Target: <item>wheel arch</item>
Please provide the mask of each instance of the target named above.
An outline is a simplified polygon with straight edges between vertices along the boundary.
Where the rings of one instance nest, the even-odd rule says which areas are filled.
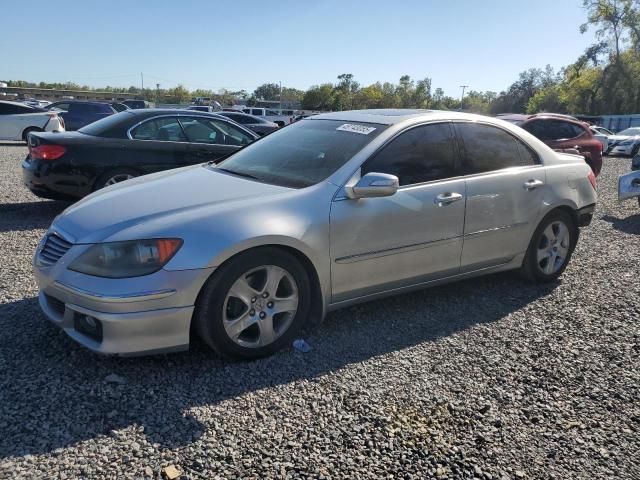
[[[21,134],[21,138],[25,141],[27,141],[27,137],[28,133],[33,132],[44,132],[44,130],[40,127],[34,126],[32,125],[25,128],[24,129]]]
[[[214,275],[219,268],[232,261],[239,256],[251,252],[266,248],[273,248],[281,250],[293,256],[303,267],[307,273],[312,287],[312,294],[310,315],[306,323],[308,325],[317,325],[323,320],[326,310],[327,298],[320,279],[320,274],[316,266],[309,256],[299,248],[290,244],[274,242],[270,242],[235,250],[231,253],[224,255],[224,260],[219,256],[215,262],[217,266],[212,275]]]

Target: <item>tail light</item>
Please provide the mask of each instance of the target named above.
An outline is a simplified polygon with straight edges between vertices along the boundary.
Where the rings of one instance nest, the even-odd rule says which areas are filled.
[[[48,144],[44,145],[40,145],[36,147],[29,146],[30,155],[32,159],[51,160],[55,160],[63,156],[66,152],[66,147],[59,145]]]
[[[588,179],[594,190],[596,190],[597,182],[596,177],[593,171],[591,170],[590,170],[588,175]]]

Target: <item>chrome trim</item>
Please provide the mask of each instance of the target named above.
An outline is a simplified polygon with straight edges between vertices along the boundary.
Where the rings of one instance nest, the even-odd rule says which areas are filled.
[[[334,261],[341,264],[357,262],[385,256],[427,248],[438,245],[442,245],[453,242],[462,238],[461,236],[448,238],[406,245],[398,247],[394,247],[380,250],[367,252],[336,258]]]
[[[144,123],[161,118],[172,117],[196,117],[208,119],[214,119],[221,120],[235,127],[238,127],[246,133],[250,134],[254,141],[260,137],[256,133],[227,117],[217,114],[213,114],[203,115],[204,112],[193,111],[193,114],[181,112],[183,113],[170,114],[168,113],[146,118],[131,126],[127,131],[127,138],[131,140],[142,141],[151,141],[167,143],[172,143],[196,145],[222,145],[220,144],[213,144],[188,141],[184,142],[157,140],[150,140],[134,139],[131,134],[131,131]],[[186,139],[186,134],[183,130],[183,133]]]
[[[176,293],[176,290],[172,289],[161,290],[131,293],[116,295],[105,295],[98,293],[92,292],[76,287],[72,287],[57,281],[53,284],[62,290],[82,297],[94,301],[108,303],[124,303],[154,300],[168,297]]]
[[[490,233],[506,229],[524,226],[528,224],[528,222],[520,222],[513,224],[507,225],[481,230],[466,234],[463,236],[468,237],[483,234]]]

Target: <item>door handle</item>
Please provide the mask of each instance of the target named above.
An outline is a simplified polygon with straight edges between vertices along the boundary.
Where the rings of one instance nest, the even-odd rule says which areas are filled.
[[[523,187],[527,190],[533,190],[540,186],[544,185],[544,182],[540,180],[536,179],[532,179],[527,181],[523,184]]]
[[[463,198],[463,195],[458,193],[452,192],[448,192],[446,193],[440,194],[435,197],[434,202],[439,206],[445,206],[460,200]]]

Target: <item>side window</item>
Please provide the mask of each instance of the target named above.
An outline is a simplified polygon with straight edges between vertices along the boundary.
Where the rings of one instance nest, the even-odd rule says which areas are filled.
[[[537,156],[524,144],[508,133],[496,127],[473,123],[459,123],[456,127],[463,143],[465,151],[463,166],[464,175],[487,172],[512,167],[530,166],[538,163]]]
[[[31,108],[26,106],[11,104],[0,104],[0,114],[21,114],[34,113],[34,110]]]
[[[245,113],[250,114],[251,110],[247,108],[248,109],[246,109],[241,110]]]
[[[582,130],[578,127],[571,123],[557,120],[551,120],[547,122],[547,127],[548,135],[549,139],[554,140],[569,139],[574,138],[582,134]]]
[[[55,110],[64,111],[68,111],[69,107],[69,104],[67,103],[58,103],[60,104],[56,104],[50,109]]]
[[[228,118],[241,124],[248,124],[252,123],[251,121],[251,117],[247,117],[243,115],[230,114],[232,115],[228,115]]]
[[[521,127],[533,135],[537,138],[541,140],[550,140],[550,133],[548,132],[546,127],[547,123],[543,121],[537,120],[539,121],[534,121],[526,123]]]
[[[362,175],[372,172],[392,174],[398,177],[401,186],[449,178],[456,175],[454,142],[452,129],[449,123],[436,124],[419,126],[401,134],[393,140],[374,156],[363,164],[361,171]]]
[[[267,116],[278,116],[280,115],[276,112],[272,110],[267,110],[266,113]]]
[[[251,113],[254,115],[261,116],[263,115],[263,113],[261,109],[253,109]]]
[[[250,144],[253,139],[242,131],[229,123],[219,120],[215,120],[199,117],[187,117],[180,120],[185,133],[189,142],[239,146]]]
[[[131,138],[138,140],[151,140],[162,141],[185,142],[186,139],[177,118],[173,117],[165,117],[147,121],[143,123],[131,131]]]

